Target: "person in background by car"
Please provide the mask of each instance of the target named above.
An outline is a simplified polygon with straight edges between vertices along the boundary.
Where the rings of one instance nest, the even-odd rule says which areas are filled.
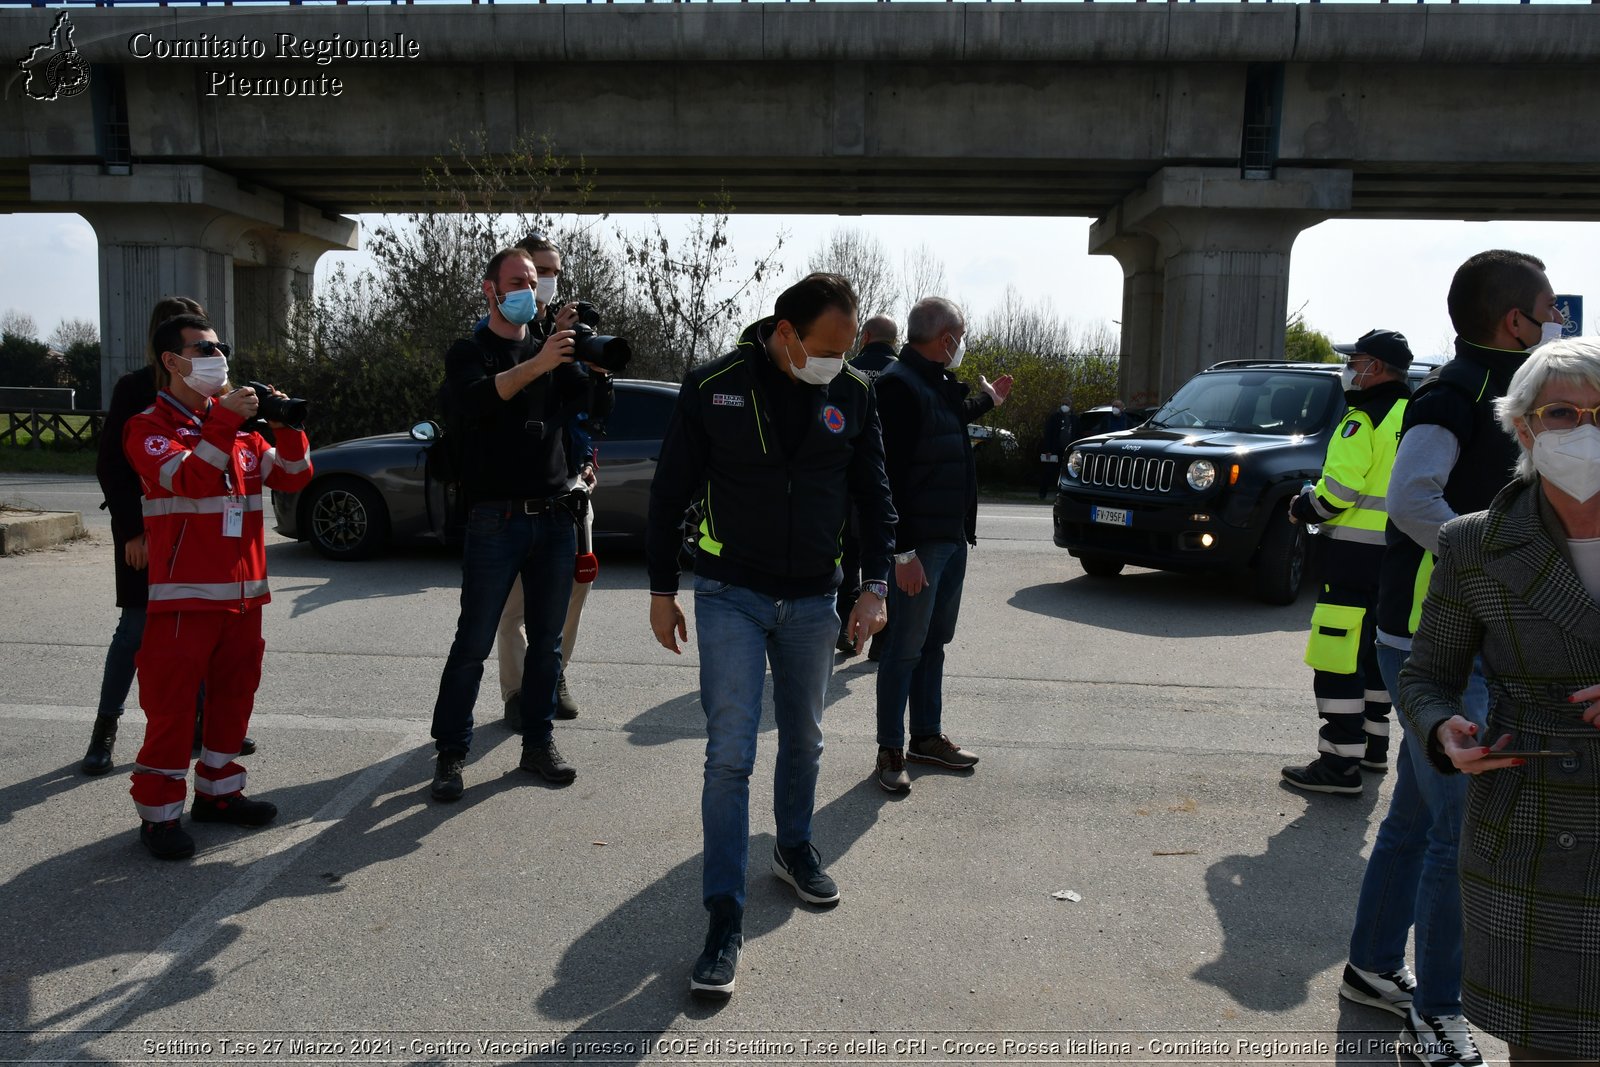
[[[1101,432],[1106,433],[1121,431],[1129,428],[1129,420],[1125,412],[1123,401],[1119,398],[1111,402],[1111,414],[1103,421]]]
[[[1306,791],[1356,795],[1363,791],[1361,768],[1378,772],[1387,768],[1390,699],[1379,670],[1375,650],[1376,601],[1387,523],[1385,504],[1401,424],[1410,394],[1405,375],[1413,357],[1406,338],[1395,330],[1371,330],[1353,344],[1334,346],[1349,358],[1342,375],[1348,411],[1328,446],[1319,482],[1291,499],[1289,522],[1320,526],[1316,557],[1320,582],[1304,659],[1314,669],[1313,686],[1320,726],[1317,758],[1308,765],[1282,768],[1282,777],[1290,786]]]
[[[852,507],[850,520],[844,533],[841,562],[843,578],[839,589],[837,610],[842,623],[836,647],[841,654],[852,656],[860,652],[848,631],[848,619],[860,592],[861,577],[859,535],[857,531],[859,518]],[[861,330],[859,352],[849,363],[870,384],[896,360],[895,350],[898,340],[898,327],[893,319],[884,315],[875,315],[865,322]],[[873,637],[868,656],[870,660],[879,660],[887,638],[887,625]]]
[[[1076,426],[1070,401],[1064,399],[1057,409],[1048,417],[1042,436],[1040,499],[1045,499],[1059,484],[1061,467],[1071,442],[1076,439]]]
[[[206,317],[202,305],[187,297],[169,297],[158,302],[153,309],[147,335],[147,365],[122,376],[115,385],[100,439],[95,471],[111,518],[116,580],[116,605],[121,611],[106,657],[97,712],[88,746],[80,766],[84,774],[104,774],[113,766],[113,750],[119,724],[136,672],[135,658],[141,644],[147,617],[148,587],[147,576],[148,554],[142,509],[143,494],[139,479],[122,449],[122,434],[128,420],[154,403],[156,395],[154,336],[158,327],[168,319],[187,314]],[[195,749],[201,745],[204,686],[196,701]],[[241,755],[252,754],[257,746],[248,735],[241,743]]]

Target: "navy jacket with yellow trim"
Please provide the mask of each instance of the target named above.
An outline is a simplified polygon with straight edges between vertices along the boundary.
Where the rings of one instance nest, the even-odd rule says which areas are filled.
[[[770,317],[747,328],[734,352],[689,373],[682,387],[652,483],[647,534],[647,560],[652,592],[675,592],[679,584],[679,530],[686,507],[698,502],[703,515],[695,566],[698,575],[743,586],[777,597],[819,595],[838,588],[841,541],[852,501],[859,511],[863,577],[886,581],[896,521],[887,481],[880,425],[869,384],[848,366],[825,387],[795,382],[774,365],[763,344],[775,323]]]

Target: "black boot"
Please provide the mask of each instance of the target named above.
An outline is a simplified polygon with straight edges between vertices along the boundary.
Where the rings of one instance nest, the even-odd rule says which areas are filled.
[[[110,770],[113,764],[112,753],[117,734],[118,720],[116,716],[96,716],[89,745],[81,764],[82,772],[89,775],[100,775]]]

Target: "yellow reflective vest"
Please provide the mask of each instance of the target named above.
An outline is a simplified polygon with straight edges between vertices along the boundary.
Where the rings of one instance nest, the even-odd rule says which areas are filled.
[[[1315,487],[1315,508],[1324,517],[1321,524],[1323,537],[1384,546],[1387,520],[1387,491],[1397,449],[1407,398],[1395,401],[1376,426],[1369,412],[1353,407],[1342,421],[1328,447],[1321,478]]]

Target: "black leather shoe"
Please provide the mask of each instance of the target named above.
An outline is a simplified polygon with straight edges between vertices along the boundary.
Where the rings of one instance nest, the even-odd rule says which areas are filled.
[[[464,789],[462,774],[467,753],[456,750],[446,750],[438,753],[435,772],[430,790],[432,798],[441,802],[454,802],[462,796]]]
[[[177,819],[164,822],[141,821],[140,841],[155,858],[165,860],[179,860],[191,857],[195,850],[195,842],[182,828]]]
[[[520,763],[521,769],[537,774],[553,783],[564,784],[573,781],[577,775],[576,769],[566,761],[552,739],[540,745],[525,746]]]
[[[111,716],[96,716],[90,741],[81,764],[82,772],[89,775],[100,775],[110,770],[113,764],[112,753],[117,734],[118,718]]]
[[[239,755],[245,756],[254,754],[257,750],[257,746],[253,739],[248,736],[242,738]]]
[[[273,803],[249,799],[239,793],[230,796],[214,798],[199,794],[195,796],[191,811],[191,819],[195,822],[224,823],[245,826],[262,826],[272,821],[279,811]]]

